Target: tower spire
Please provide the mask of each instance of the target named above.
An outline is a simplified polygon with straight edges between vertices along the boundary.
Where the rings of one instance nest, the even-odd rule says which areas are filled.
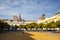
[[[19,13],[19,21],[22,21],[21,13]]]
[[[19,13],[19,18],[21,18],[21,13]]]

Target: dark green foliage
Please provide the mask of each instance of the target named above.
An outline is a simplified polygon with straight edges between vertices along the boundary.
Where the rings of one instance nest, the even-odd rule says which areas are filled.
[[[38,28],[43,28],[43,25],[45,24],[41,23],[39,25],[38,23]]]
[[[42,17],[45,17],[45,14],[43,12]]]
[[[0,30],[3,31],[5,29],[3,28],[8,28],[9,30],[10,25],[7,25],[9,24],[5,22],[0,20]]]
[[[24,25],[19,25],[19,28],[24,28]]]
[[[37,23],[31,23],[30,26],[31,24],[31,28],[35,28],[37,25]]]

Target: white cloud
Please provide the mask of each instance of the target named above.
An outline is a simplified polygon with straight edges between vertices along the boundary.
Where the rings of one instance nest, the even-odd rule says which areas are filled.
[[[56,6],[54,3],[51,3],[49,1],[43,1],[43,0],[5,0],[5,1],[1,1],[1,4],[0,4],[0,14],[3,14],[3,15],[8,16],[9,19],[9,16],[18,15],[20,13],[21,13],[23,18],[26,18],[26,19],[32,19],[33,17],[36,17],[36,14],[38,16],[38,15],[41,16],[40,14],[42,13],[46,13],[46,14],[50,12],[51,13],[55,11],[56,12],[57,8],[56,7],[59,5]],[[54,8],[55,10],[53,10]],[[27,18],[28,16],[29,18]],[[49,3],[50,3],[50,4]],[[60,7],[60,6],[59,7]],[[56,8],[56,9],[55,8]]]
[[[10,6],[4,5],[0,5],[0,10],[3,10],[8,8]]]

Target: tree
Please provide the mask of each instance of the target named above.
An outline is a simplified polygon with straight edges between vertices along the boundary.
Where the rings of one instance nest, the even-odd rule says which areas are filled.
[[[31,25],[30,24],[26,24],[25,27],[26,31],[28,28],[31,28]]]
[[[57,21],[56,24],[59,29],[60,27],[60,21]]]
[[[26,30],[28,28],[33,29],[31,28],[36,28],[37,27],[37,23],[33,22],[35,23],[26,24]]]
[[[41,23],[39,24],[38,25],[39,28],[43,28],[43,23]]]
[[[50,30],[52,27],[55,31],[55,28],[57,28],[56,22],[53,21],[49,23],[48,22],[47,26]]]
[[[0,30],[3,31],[5,27],[6,28],[9,28],[10,26],[11,25],[7,25],[9,24],[5,22],[0,20]]]
[[[19,25],[19,28],[24,28],[24,25]]]
[[[44,23],[40,23],[39,25],[38,23],[38,28],[41,28],[42,31]]]
[[[26,24],[26,28],[30,28],[30,24]]]
[[[54,15],[60,14],[60,12],[59,12]]]
[[[37,25],[38,24],[34,22],[34,23],[29,24],[31,25],[31,28],[35,28]]]
[[[48,30],[48,25],[47,24],[43,24],[43,28],[47,28],[45,29]]]
[[[45,17],[45,14],[43,12],[42,17]]]
[[[16,31],[18,29],[16,28],[20,28],[16,25],[14,27]]]

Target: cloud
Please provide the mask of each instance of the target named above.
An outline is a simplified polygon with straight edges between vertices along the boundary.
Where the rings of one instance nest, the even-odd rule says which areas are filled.
[[[3,10],[9,8],[9,6],[5,5],[0,5],[0,10]]]
[[[0,0],[0,15],[1,13],[0,17],[1,17],[5,18],[4,17],[8,18],[12,18],[13,15],[19,15],[17,14],[21,13],[23,18],[26,19],[34,19],[34,20],[38,18],[40,16],[41,16],[42,13],[44,13],[48,16],[47,17],[54,15],[56,12],[60,11],[60,4],[59,0],[55,1],[56,0]],[[3,17],[3,15],[4,15],[4,16]],[[27,18],[28,17],[30,18]]]

